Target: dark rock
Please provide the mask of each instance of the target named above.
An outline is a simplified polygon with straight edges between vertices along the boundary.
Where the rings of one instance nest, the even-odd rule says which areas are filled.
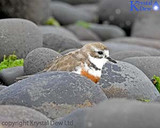
[[[76,50],[77,49],[69,49],[67,50],[66,50],[60,53],[62,55],[64,55],[70,52],[72,52]]]
[[[102,0],[99,5],[99,16],[101,21],[106,21],[106,20],[108,21],[112,24],[118,25],[119,27],[127,29],[131,29],[130,28],[132,25],[135,19],[136,15],[137,12],[135,11],[130,11],[130,2],[125,0],[119,0],[118,2],[113,0]]]
[[[67,28],[75,34],[79,39],[80,40],[90,40],[94,41],[92,40],[96,41],[100,41],[101,39],[97,36],[99,35],[97,35],[93,32],[90,30],[80,26],[74,25],[69,25]]]
[[[24,61],[24,71],[26,75],[29,75],[34,74],[41,71],[53,60],[59,56],[61,56],[60,54],[53,50],[48,48],[38,48],[30,52],[27,56]]]
[[[98,35],[101,39],[102,41],[103,39],[103,41],[108,39],[121,37],[125,36],[125,34],[124,30],[123,30],[120,28],[116,26],[112,25],[107,25],[105,24],[101,25],[95,24],[91,24],[89,27],[90,31],[91,30]]]
[[[160,24],[159,22],[160,18],[160,14],[157,10],[157,12],[155,11],[153,12],[148,12],[150,13],[143,12],[139,13],[138,17],[137,18],[132,29],[132,31],[131,36],[136,37],[142,37],[147,38],[158,39],[159,41],[160,37],[160,29],[156,26],[159,26]]]
[[[55,34],[60,35],[65,37],[70,38],[74,40],[78,41],[78,39],[73,33],[66,29],[62,27],[50,26],[39,26],[39,28],[43,35],[44,36],[48,34]]]
[[[54,1],[59,1],[66,2],[72,4],[78,4],[91,3],[95,3],[100,1],[98,0],[51,0]]]
[[[0,18],[13,18],[17,17],[18,18],[22,18],[30,20],[38,24],[46,22],[46,21],[50,15],[50,12],[49,5],[51,1],[49,0],[33,0],[35,1],[30,0],[26,1],[24,0],[18,1],[20,0],[1,0],[0,3]],[[16,28],[15,30],[17,30]]]
[[[0,78],[2,82],[6,85],[10,85],[16,82],[16,78],[24,75],[24,71],[23,66],[20,66],[16,67],[4,69],[1,71],[0,72]]]
[[[108,42],[104,42],[104,43],[108,48],[110,50],[110,54],[112,54],[122,51],[139,51],[147,53],[152,56],[159,56],[160,55],[160,51],[154,48],[152,48],[144,46],[135,45],[123,43],[116,43]]]
[[[46,34],[44,37],[43,46],[47,48],[50,48],[58,52],[61,52],[68,49],[77,48],[81,48],[82,46],[82,45],[79,41],[72,39],[68,37],[64,37],[66,36],[50,33],[52,34]]]
[[[144,73],[136,67],[128,63],[119,61],[117,64],[109,63],[107,63],[105,64],[102,72],[102,76],[99,82],[99,86],[100,85],[107,96],[109,98],[120,98],[122,97],[136,99],[147,99],[152,100],[156,98],[156,97],[160,95],[158,91],[152,83]]]
[[[67,114],[78,108],[81,108],[90,107],[106,99],[107,98],[100,88],[99,86],[98,86],[88,79],[77,74],[69,72],[48,72],[50,73],[46,73],[38,74],[18,82],[1,91],[0,94],[0,104],[15,105],[20,105],[30,107],[35,109],[41,112],[47,116],[53,119],[65,116]]]
[[[113,54],[109,55],[111,56],[111,58],[118,60],[122,60],[126,58],[132,57],[136,57],[147,56],[151,56],[149,54],[144,52],[138,51],[120,51],[122,52],[117,52]]]
[[[119,44],[123,43],[121,44],[131,44],[143,46],[149,47],[153,48],[160,49],[160,41],[159,40],[147,39],[143,38],[131,37],[124,37],[120,38],[112,39],[105,41],[108,42],[119,43]]]
[[[20,58],[25,58],[28,53],[34,49],[42,46],[42,35],[39,30],[37,26],[31,22],[26,20],[20,19],[2,19],[4,20],[0,20],[0,31],[0,60],[2,60],[4,55],[8,55],[13,54],[13,52]]]
[[[160,74],[159,70],[157,69],[160,69],[160,57],[156,56],[158,57],[133,57],[124,59],[123,61],[130,63],[133,65],[134,65],[142,71],[147,75],[149,79],[153,79],[151,78],[155,75],[159,76]]]
[[[13,105],[0,105],[0,123],[5,127],[0,127],[3,128],[7,128],[11,127],[16,128],[20,127],[25,128],[51,128],[50,124],[51,120],[41,113],[32,109],[25,107]],[[6,122],[10,122],[8,121],[13,122],[20,122],[18,123],[14,123],[14,125],[10,123],[4,123]],[[37,125],[38,122],[48,122],[48,124],[42,123]],[[35,122],[36,122],[35,125],[34,122]]]
[[[155,103],[143,103],[136,101],[123,100],[117,99],[113,99],[115,100],[109,100],[100,104],[90,111],[88,111],[88,113],[85,119],[86,119],[85,126],[84,128],[148,128],[146,127],[158,128],[160,124],[159,117],[160,117],[160,113],[159,111],[160,105]]]
[[[58,2],[52,2],[51,4],[52,16],[56,18],[61,24],[65,25],[72,24],[80,20],[86,21],[89,22],[94,22],[98,21],[98,18],[96,14],[91,13],[84,10],[79,9],[66,3]]]

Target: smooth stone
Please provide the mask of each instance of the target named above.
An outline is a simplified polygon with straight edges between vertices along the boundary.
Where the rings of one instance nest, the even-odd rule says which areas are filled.
[[[0,94],[0,104],[4,105],[19,105],[28,107],[32,108],[41,112],[48,117],[52,119],[63,117],[73,111],[79,108],[82,108],[91,107],[107,99],[106,95],[103,92],[100,87],[87,78],[71,72],[50,72],[46,73],[38,74],[18,82],[1,91]]]
[[[159,76],[160,76],[160,73],[158,69],[160,69],[160,57],[158,56],[154,57],[153,56],[149,57],[133,57],[127,58],[122,61],[124,61],[128,63],[132,63],[130,64],[134,65],[146,74],[147,77],[148,75],[149,80],[150,78],[151,80],[154,75]]]
[[[24,71],[25,75],[29,75],[37,73],[41,71],[45,68],[46,68],[49,63],[58,57],[59,57],[62,55],[57,52],[51,49],[47,48],[38,48],[36,49],[35,49],[28,54],[24,61]]]
[[[16,78],[17,78],[24,75],[24,70],[23,66],[18,66],[16,67],[4,69],[1,71],[0,72],[0,79],[4,84],[8,86],[16,82]]]
[[[67,2],[67,3],[76,5],[88,3],[90,4],[91,3],[96,3],[100,1],[98,0],[51,0],[54,1],[58,1]]]
[[[4,56],[4,55],[8,55],[6,56],[13,54],[14,51],[18,58],[25,58],[29,52],[36,48],[41,47],[42,47],[42,41],[43,43],[42,35],[37,26],[33,23],[27,20],[21,19],[4,19],[0,20],[0,56],[0,60],[2,60]]]
[[[142,99],[153,100],[158,96],[160,95],[158,91],[151,81],[142,71],[133,65],[130,64],[125,62],[117,61],[117,63],[116,64],[110,63],[106,63],[103,68],[102,73],[101,80],[100,78],[99,85],[100,85],[107,96],[109,98],[121,98],[123,97],[131,99]]]
[[[0,86],[0,91],[6,88],[7,88],[7,86],[1,85]]]

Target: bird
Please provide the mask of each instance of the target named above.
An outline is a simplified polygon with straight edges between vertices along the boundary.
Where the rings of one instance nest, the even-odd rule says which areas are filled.
[[[81,48],[74,51],[68,53],[50,62],[42,72],[59,71],[66,71],[75,73],[86,77],[96,83],[100,80],[102,72],[102,69],[105,63],[106,63],[109,61],[114,63],[118,63],[116,61],[109,57],[109,51],[107,47],[103,44],[99,42],[95,42],[97,43],[89,43],[85,45]]]

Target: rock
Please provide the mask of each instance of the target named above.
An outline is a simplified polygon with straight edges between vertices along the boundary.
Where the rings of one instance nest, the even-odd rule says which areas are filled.
[[[85,123],[85,127],[81,127],[84,128],[127,128],[145,128],[149,126],[150,127],[155,128],[159,127],[160,124],[159,119],[160,113],[159,111],[160,105],[155,103],[143,103],[136,101],[132,101],[121,99],[123,100],[117,99],[113,99],[115,100],[109,100],[100,104],[90,111],[88,111],[88,113],[85,119],[86,119]]]
[[[51,1],[49,0],[37,0],[31,1],[33,0],[28,0],[27,2],[24,0],[18,1],[20,0],[1,0],[0,3],[1,12],[0,13],[0,18],[9,18],[9,17],[13,18],[18,17],[16,18],[21,18],[30,20],[38,24],[46,22],[46,21],[50,15],[50,12],[49,5]],[[17,30],[16,28],[15,30]],[[14,28],[13,29],[14,31]]]
[[[97,15],[94,14],[86,11],[84,10],[79,9],[66,3],[58,2],[52,2],[51,4],[52,16],[56,18],[62,25],[65,25],[72,24],[80,20],[86,21],[89,22],[97,22],[98,20],[98,19]]]
[[[77,48],[81,48],[82,46],[82,45],[79,41],[66,37],[62,35],[55,34],[51,33],[53,34],[46,34],[44,37],[43,46],[47,48],[50,48],[58,52],[61,52],[68,49]]]
[[[131,36],[136,37],[142,37],[147,38],[158,39],[158,40],[160,39],[159,34],[160,36],[160,31],[158,27],[156,27],[160,25],[159,20],[160,20],[160,16],[159,12],[154,11],[154,12],[147,13],[143,12],[144,13],[139,13],[138,17],[137,17],[133,27],[132,30]]]
[[[141,70],[147,75],[149,79],[153,79],[151,78],[155,75],[159,76],[160,75],[159,70],[156,69],[160,69],[160,57],[156,56],[157,57],[133,57],[124,59],[123,61],[130,63],[133,65],[134,65]]]
[[[113,43],[111,42],[116,43],[122,44],[120,43],[131,44],[143,46],[149,47],[153,48],[160,49],[160,41],[159,40],[149,39],[142,38],[132,37],[124,37],[120,38],[117,38],[108,40],[105,42],[108,42]]]
[[[144,52],[138,51],[120,51],[122,52],[117,52],[113,54],[109,55],[112,56],[110,57],[116,60],[122,60],[126,58],[132,57],[136,57],[147,56],[151,56],[149,54]]]
[[[79,39],[80,40],[90,40],[94,41],[92,40],[97,41],[99,41],[102,40],[98,37],[99,36],[95,34],[95,33],[88,29],[80,26],[74,25],[69,25],[67,28],[75,34]]]
[[[0,86],[0,91],[1,91],[6,88],[7,88],[7,86],[1,85]]]
[[[74,40],[78,41],[78,39],[73,33],[66,29],[62,27],[50,26],[39,26],[39,28],[43,35],[44,36],[48,34],[55,34],[60,35],[65,37],[70,38]]]
[[[2,82],[6,85],[10,85],[16,82],[16,78],[24,75],[24,71],[23,66],[20,66],[16,67],[4,69],[1,71],[0,72],[0,78]]]
[[[61,56],[60,54],[53,50],[48,48],[38,48],[30,52],[27,56],[24,61],[24,71],[26,75],[29,75],[34,74],[43,70],[50,62],[56,58],[56,57]]]
[[[125,34],[124,30],[123,30],[120,28],[116,26],[112,25],[107,25],[105,24],[101,25],[95,24],[91,24],[89,27],[90,31],[91,30],[98,35],[101,39],[101,40],[105,41],[103,40],[108,40],[108,39],[121,37],[125,36]]]
[[[160,51],[154,48],[151,48],[149,47],[136,45],[123,43],[116,43],[108,42],[104,42],[104,43],[108,48],[110,50],[110,54],[112,54],[123,51],[139,51],[144,52],[152,56],[159,56],[160,55]]]
[[[153,101],[155,102],[159,102],[160,104],[160,96],[159,96]]]
[[[50,124],[51,120],[41,113],[32,109],[26,107],[13,105],[0,105],[0,122],[4,127],[1,128],[7,128],[11,127],[16,128],[20,127],[25,128],[51,128]],[[14,123],[14,124],[9,123],[9,121],[12,122],[20,122],[18,123]],[[41,125],[40,123],[38,124],[38,122],[41,122]],[[37,123],[33,123],[36,122],[37,122]],[[48,121],[48,125],[47,123]]]
[[[117,25],[122,28],[126,29],[130,29],[135,19],[136,15],[137,12],[135,11],[130,11],[130,5],[129,1],[124,0],[120,0],[117,2],[118,1],[108,0],[102,0],[99,5],[99,16],[101,21],[106,21],[106,20],[108,21],[112,24]]]
[[[95,84],[90,80],[77,74],[69,72],[50,72],[46,73],[38,74],[18,82],[1,91],[0,94],[0,104],[11,105],[20,105],[33,108],[41,112],[47,116],[48,117],[54,119],[65,116],[67,114],[78,108],[82,108],[94,106],[96,104],[106,99],[105,95],[100,88],[100,87]]]
[[[66,50],[60,53],[62,55],[64,55],[68,53],[76,50],[77,49],[70,49]]]
[[[91,3],[95,3],[100,1],[98,0],[51,0],[54,1],[59,1],[66,2],[70,4],[78,4]]]
[[[134,99],[147,99],[152,100],[156,98],[156,97],[160,95],[158,91],[152,83],[144,73],[136,67],[128,63],[118,61],[118,64],[108,63],[105,64],[102,72],[102,76],[99,82],[99,86],[100,85],[107,96],[109,98],[120,98],[122,97]]]
[[[42,35],[39,30],[37,26],[31,22],[26,20],[20,19],[2,19],[4,20],[0,20],[0,31],[0,60],[2,60],[4,55],[8,55],[13,54],[14,51],[18,58],[25,58],[28,53],[34,49],[40,47],[42,47]]]

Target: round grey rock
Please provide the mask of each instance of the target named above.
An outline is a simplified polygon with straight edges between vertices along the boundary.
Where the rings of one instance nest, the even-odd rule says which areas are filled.
[[[69,72],[50,72],[46,73],[38,74],[18,82],[1,91],[0,94],[0,104],[11,105],[20,105],[30,107],[35,109],[41,112],[47,116],[48,117],[54,119],[65,116],[67,114],[79,108],[91,107],[95,104],[99,103],[107,98],[99,86],[95,84],[90,80],[77,74]]]
[[[159,22],[160,18],[160,13],[155,11],[148,13],[144,12],[140,12],[137,17],[133,26],[131,36],[136,37],[140,37],[147,38],[158,39],[159,41],[160,37],[159,35],[160,33],[160,29],[156,26],[159,26],[160,24]]]
[[[4,127],[4,128],[8,127],[6,126],[11,127],[10,124],[11,126],[11,124],[5,122],[12,122],[16,121],[15,122],[19,122],[19,123],[15,123],[14,124],[13,126],[13,123],[12,126],[13,128],[19,128],[17,127],[28,128],[51,128],[50,124],[51,120],[41,113],[37,111],[36,111],[33,109],[21,106],[13,105],[0,105],[0,122]],[[34,125],[34,122],[44,122],[48,122],[48,124],[43,123],[36,125],[36,123]],[[25,123],[20,123],[21,122],[23,122]]]
[[[68,28],[67,29],[71,31],[77,36],[79,40],[87,40],[98,41],[102,40],[97,36],[99,35],[96,34],[92,31],[83,27],[75,25],[70,25],[66,27]]]
[[[141,46],[132,44],[120,43],[108,42],[104,42],[104,43],[108,48],[110,50],[110,54],[112,54],[123,51],[139,51],[147,53],[152,56],[159,56],[160,55],[160,51],[157,49],[144,46]]]
[[[94,22],[98,21],[98,18],[96,14],[91,13],[84,10],[79,9],[66,3],[58,2],[52,2],[50,6],[51,6],[52,16],[56,18],[62,25],[65,25],[72,24],[80,20],[90,22]]]
[[[124,30],[118,27],[119,26],[110,25],[102,24],[104,25],[95,24],[91,24],[89,27],[90,31],[91,30],[98,35],[101,39],[101,40],[105,41],[103,40],[107,40],[113,38],[124,37],[125,35],[125,34]]]
[[[100,1],[98,0],[51,0],[54,1],[59,1],[66,2],[70,4],[78,4],[91,3],[95,3]]]
[[[102,103],[90,111],[88,111],[86,118],[85,127],[83,128],[148,128],[146,127],[158,128],[160,124],[159,120],[160,114],[159,110],[160,106],[160,104],[152,103],[144,103],[136,101],[132,101],[121,99],[116,99],[112,100],[109,100]]]
[[[34,74],[41,71],[52,61],[58,57],[62,55],[57,52],[51,49],[47,48],[38,48],[36,49],[35,49],[28,54],[24,61],[24,72],[27,76],[28,75]]]
[[[160,41],[158,40],[151,39],[141,38],[137,37],[139,38],[135,37],[120,37],[122,38],[117,38],[108,40],[105,42],[110,42],[111,44],[111,42],[123,44],[125,43],[126,44],[133,44],[142,46],[149,47],[153,48],[160,49]]]
[[[99,82],[99,86],[100,85],[107,96],[109,98],[120,98],[122,97],[134,99],[144,99],[153,100],[158,96],[160,95],[158,91],[152,83],[150,79],[140,70],[136,67],[128,63],[124,62],[116,61],[119,63],[115,64],[111,63],[107,63],[105,64],[103,69],[101,78]]]
[[[2,60],[4,55],[8,55],[13,54],[14,51],[18,58],[25,58],[29,52],[36,48],[41,47],[42,47],[42,41],[43,43],[42,35],[37,26],[33,23],[27,20],[19,19],[2,19],[4,20],[0,20],[0,56],[0,60]]]
[[[117,1],[109,0],[101,0],[100,4],[99,5],[99,16],[101,21],[109,21],[109,23],[116,25],[117,25],[122,28],[129,29],[130,29],[135,19],[137,12],[135,11],[130,11],[130,1],[123,0],[119,0],[117,3]]]
[[[138,51],[120,51],[122,52],[117,52],[110,55],[111,57],[112,58],[118,60],[122,60],[126,58],[132,57],[136,57],[147,56],[151,56],[149,54],[144,52]]]
[[[0,3],[1,12],[0,13],[0,17],[3,18],[21,18],[30,20],[38,24],[43,23],[45,23],[48,18],[50,15],[51,14],[50,11],[49,7],[51,0],[34,0],[27,0],[29,1],[21,0],[22,1],[16,0],[1,0]]]
[[[77,48],[81,48],[82,46],[82,44],[78,41],[68,37],[64,37],[66,36],[50,33],[52,34],[47,34],[42,38],[44,38],[43,45],[44,47],[53,49],[54,50],[58,52],[61,52],[68,49]]]
[[[1,71],[0,72],[0,81],[1,81],[6,85],[10,85],[16,82],[16,78],[20,77],[24,75],[24,70],[23,66],[18,66],[16,67],[4,69]]]
[[[160,76],[160,73],[158,69],[160,69],[160,57],[158,56],[156,57],[135,57],[127,58],[122,61],[124,61],[128,63],[132,63],[130,64],[134,65],[142,71],[147,75],[149,79],[153,79],[151,78],[155,75],[158,76]]]

